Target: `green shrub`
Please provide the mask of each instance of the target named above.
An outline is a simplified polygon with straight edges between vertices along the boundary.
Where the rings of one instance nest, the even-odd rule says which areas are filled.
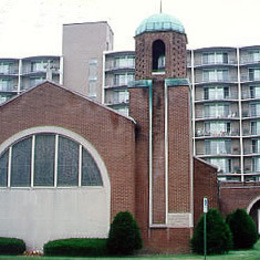
[[[0,254],[3,255],[16,255],[21,254],[26,250],[26,246],[24,241],[20,239],[14,238],[12,238],[0,237]]]
[[[228,226],[220,214],[216,209],[210,209],[206,215],[206,219],[207,225],[206,224],[207,232],[207,254],[223,254],[228,252],[232,247],[232,235]],[[199,254],[204,254],[204,213],[199,220],[198,224],[195,228],[193,236],[191,240],[192,251]]]
[[[45,244],[43,249],[44,253],[44,255],[49,256],[102,256],[106,255],[106,243],[107,239],[100,239],[78,238],[71,238],[69,239],[54,240]]]
[[[127,212],[119,212],[115,217],[111,225],[108,239],[107,244],[108,251],[110,255],[129,255],[134,253],[134,251],[142,248],[142,240],[139,227],[138,226],[131,213]]]
[[[229,226],[233,236],[233,243],[234,249],[249,249],[253,247],[253,246],[257,241],[259,237],[258,235],[257,228],[253,220],[247,213],[244,209],[238,209],[228,215],[226,219],[226,221]]]

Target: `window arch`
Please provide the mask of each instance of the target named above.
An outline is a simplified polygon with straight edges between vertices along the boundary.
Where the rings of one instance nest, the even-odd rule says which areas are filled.
[[[99,168],[91,153],[80,143],[67,136],[60,134],[48,132],[49,133],[36,133],[24,136],[13,142],[0,154],[0,187],[59,187],[92,186],[103,186],[102,176]]]
[[[165,45],[163,41],[161,40],[157,40],[153,42],[152,49],[152,68],[153,72],[161,72],[165,71]]]

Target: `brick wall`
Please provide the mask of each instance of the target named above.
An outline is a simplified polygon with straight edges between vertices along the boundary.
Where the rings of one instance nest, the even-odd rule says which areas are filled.
[[[107,168],[111,185],[111,220],[118,211],[127,210],[135,214],[135,125],[132,120],[116,113],[109,109],[71,92],[57,85],[47,82],[34,88],[5,104],[0,106],[0,120],[1,124],[0,133],[0,143],[15,134],[26,129],[38,126],[56,126],[68,129],[80,135],[92,144],[101,156]]]
[[[219,209],[218,192],[217,169],[217,168],[198,158],[194,157],[193,159],[194,165],[193,163],[194,171],[194,185],[194,223],[196,224],[197,223],[199,218],[203,212],[203,198],[206,197],[208,198],[209,208],[215,208]]]

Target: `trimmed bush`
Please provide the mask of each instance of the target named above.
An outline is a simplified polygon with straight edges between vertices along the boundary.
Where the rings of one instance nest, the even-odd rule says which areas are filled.
[[[134,253],[134,251],[142,248],[142,240],[140,230],[138,226],[131,213],[127,212],[119,212],[115,217],[112,223],[110,228],[109,237],[107,243],[108,253],[111,255],[129,255]]]
[[[226,219],[226,221],[229,226],[233,236],[233,243],[234,249],[249,249],[253,247],[253,246],[257,241],[259,237],[255,223],[253,220],[247,213],[244,209],[238,209],[228,215]]]
[[[107,239],[100,239],[78,238],[71,238],[69,239],[54,240],[45,244],[43,249],[44,253],[44,255],[49,256],[102,256],[106,255],[106,245]]]
[[[26,250],[26,246],[24,241],[20,239],[14,238],[12,238],[0,237],[0,254],[3,255],[15,255],[24,254],[22,253]]]
[[[220,214],[216,209],[210,209],[206,216],[207,226],[206,224],[207,232],[207,254],[223,254],[228,252],[232,247],[232,235],[228,225],[225,222],[225,221]],[[204,213],[199,220],[198,224],[195,228],[193,236],[191,240],[192,251],[199,254],[204,254]]]

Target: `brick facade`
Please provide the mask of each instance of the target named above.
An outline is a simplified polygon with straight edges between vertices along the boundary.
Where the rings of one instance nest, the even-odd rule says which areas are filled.
[[[225,216],[238,208],[243,208],[248,211],[250,215],[254,220],[258,227],[258,210],[260,206],[260,182],[249,183],[251,182],[233,182],[224,183],[220,183],[219,191],[220,209],[224,216]]]
[[[0,134],[0,144],[13,135],[23,130],[38,126],[56,126],[71,130],[84,138],[92,144],[101,156],[107,168],[111,185],[111,221],[117,212],[127,210],[135,214],[135,130],[135,125],[134,121],[117,113],[112,110],[73,93],[55,84],[46,82],[30,90],[5,104],[0,106],[0,119],[1,123]]]
[[[135,64],[136,62],[135,71],[135,79],[140,80],[149,78],[160,78],[158,79],[174,77],[172,78],[186,77],[187,64],[186,51],[186,47],[187,39],[185,34],[169,31],[171,32],[160,32],[146,33],[139,35],[135,37]],[[166,66],[165,75],[162,77],[157,75],[154,77],[152,75],[152,45],[154,41],[159,39],[162,40],[165,44],[166,51],[165,52],[166,61],[165,68]]]
[[[193,161],[193,174],[194,172],[193,177],[194,184],[193,182],[194,190],[194,220],[195,226],[198,221],[200,217],[203,212],[203,198],[207,196],[208,200],[209,208],[215,208],[219,209],[218,188],[217,172],[217,168],[198,158],[194,158]]]

